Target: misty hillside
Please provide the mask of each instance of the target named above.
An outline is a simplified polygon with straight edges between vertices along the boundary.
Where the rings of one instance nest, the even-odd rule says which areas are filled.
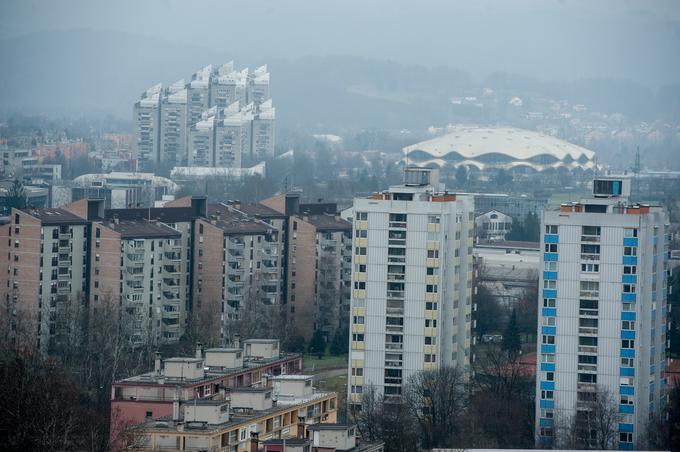
[[[7,70],[0,72],[0,110],[5,113],[17,111],[57,114],[92,113],[111,113],[123,119],[130,118],[133,103],[143,90],[156,82],[168,83],[180,78],[188,78],[194,70],[205,64],[219,64],[234,58],[238,67],[254,66],[268,62],[272,75],[272,89],[280,127],[330,131],[360,128],[419,128],[451,121],[483,122],[499,120],[474,111],[451,113],[449,97],[469,95],[483,86],[521,95],[534,95],[586,104],[605,112],[618,112],[648,120],[680,115],[680,85],[662,88],[661,94],[630,81],[601,79],[564,83],[540,82],[530,77],[504,74],[492,74],[482,80],[474,80],[466,72],[448,67],[432,68],[350,56],[307,57],[294,60],[245,58],[233,52],[229,48],[243,49],[240,43],[225,43],[223,52],[120,32],[80,30],[64,32],[42,32],[0,41],[0,59]]]

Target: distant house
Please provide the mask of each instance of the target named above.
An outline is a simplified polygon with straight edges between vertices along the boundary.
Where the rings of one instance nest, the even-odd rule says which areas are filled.
[[[477,237],[483,240],[494,241],[503,241],[511,229],[513,220],[512,217],[495,210],[492,210],[480,215],[475,218],[475,226],[477,233]]]

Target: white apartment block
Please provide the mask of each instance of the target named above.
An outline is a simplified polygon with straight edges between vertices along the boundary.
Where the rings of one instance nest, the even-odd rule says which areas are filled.
[[[160,106],[160,126],[161,128],[159,150],[159,161],[169,165],[178,166],[184,165],[187,160],[187,89],[184,88],[184,81],[180,80],[167,89],[166,95],[162,98]]]
[[[144,92],[134,108],[134,155],[138,160],[142,169],[150,169],[157,163],[175,166],[186,166],[240,168],[244,165],[254,165],[268,158],[273,158],[275,151],[275,112],[270,95],[270,77],[266,64],[251,72],[247,69],[236,71],[232,61],[215,69],[209,65],[194,73],[188,83],[179,80],[165,89],[159,84]]]
[[[406,168],[405,184],[391,187],[387,191],[354,201],[354,253],[352,259],[351,329],[348,391],[349,404],[360,404],[363,390],[371,385],[387,398],[400,396],[403,387],[416,372],[450,365],[467,371],[470,362],[472,253],[474,217],[473,197],[465,195],[455,195],[439,189],[434,173],[430,169]]]
[[[570,419],[586,420],[596,398],[606,390],[614,400],[620,417],[616,426],[619,449],[631,450],[641,438],[651,416],[661,413],[664,403],[666,382],[664,378],[667,324],[668,219],[662,207],[632,204],[628,200],[631,182],[627,177],[598,177],[593,184],[593,198],[543,212],[541,246],[544,251],[541,258],[543,277],[540,282],[538,352],[536,398],[536,432],[538,445],[553,443],[560,434],[560,423]]]
[[[160,102],[162,85],[158,84],[150,88],[142,94],[141,99],[134,104],[133,119],[133,129],[134,133],[133,146],[133,156],[138,159],[143,166],[149,163],[155,163],[158,158],[160,135]]]

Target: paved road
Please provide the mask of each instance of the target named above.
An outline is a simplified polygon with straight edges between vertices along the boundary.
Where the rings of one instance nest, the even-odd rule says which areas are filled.
[[[314,380],[322,380],[331,378],[342,375],[346,375],[347,371],[346,366],[341,368],[337,368],[327,369],[321,370],[315,373],[311,372],[314,376]]]

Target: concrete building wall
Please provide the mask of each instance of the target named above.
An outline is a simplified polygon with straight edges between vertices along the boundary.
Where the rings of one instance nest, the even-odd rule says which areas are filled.
[[[316,228],[311,224],[297,217],[289,217],[288,255],[288,285],[287,289],[288,297],[288,310],[291,316],[294,331],[309,340],[314,332],[315,308],[315,280],[314,276],[316,272]]]

